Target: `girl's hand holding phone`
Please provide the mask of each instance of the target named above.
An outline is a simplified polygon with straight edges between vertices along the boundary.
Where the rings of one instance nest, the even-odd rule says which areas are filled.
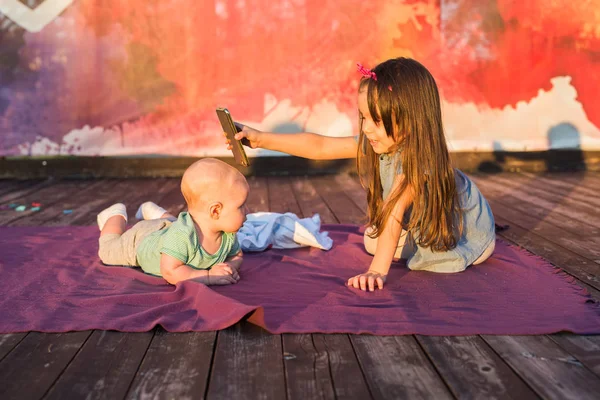
[[[239,123],[235,123],[238,128],[242,128],[242,130],[235,135],[235,139],[241,141],[243,145],[253,148],[260,148],[260,137],[262,132],[245,125]],[[226,143],[230,151],[232,149],[231,144],[225,132],[223,132],[226,139]]]

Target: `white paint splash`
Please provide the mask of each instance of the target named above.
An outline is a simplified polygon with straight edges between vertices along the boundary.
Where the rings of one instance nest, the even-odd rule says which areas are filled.
[[[548,91],[540,90],[537,96],[528,102],[519,102],[515,107],[507,106],[502,109],[484,108],[471,104],[454,104],[443,101],[444,120],[450,151],[476,151],[507,150],[511,151],[544,150],[551,148],[580,148],[584,150],[600,150],[600,130],[588,120],[581,103],[577,101],[577,90],[572,86],[570,77],[556,77],[551,80],[552,88]],[[19,146],[21,155],[53,155],[66,154],[87,156],[98,155],[102,156],[151,154],[193,156],[229,156],[229,152],[217,139],[218,145],[206,146],[198,137],[216,138],[221,136],[220,126],[216,120],[203,122],[199,132],[188,132],[184,121],[180,126],[156,127],[157,132],[150,131],[152,127],[137,127],[135,123],[122,127],[103,128],[86,126],[69,132],[59,144],[45,138],[39,138],[32,143],[24,143]],[[264,118],[260,121],[240,120],[240,122],[261,130],[288,133],[307,131],[332,136],[349,136],[354,134],[355,124],[354,117],[340,112],[333,102],[323,101],[312,106],[294,106],[289,99],[278,100],[274,95],[266,94],[264,102]],[[267,156],[280,154],[264,150],[248,149],[249,156]],[[189,133],[176,135],[170,134],[166,140],[163,130]]]

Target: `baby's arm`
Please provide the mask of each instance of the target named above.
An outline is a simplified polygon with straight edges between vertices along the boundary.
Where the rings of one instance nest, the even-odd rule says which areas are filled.
[[[402,231],[401,223],[405,211],[411,205],[413,198],[413,193],[410,187],[407,187],[395,206],[387,221],[384,229],[378,238],[374,257],[367,272],[351,278],[347,281],[348,286],[363,290],[375,291],[375,283],[379,289],[383,289],[383,285],[390,268]],[[403,176],[397,176],[391,193],[402,183]]]
[[[234,273],[229,266],[215,266],[210,270],[197,270],[185,264],[180,260],[165,253],[161,253],[160,266],[161,273],[164,279],[169,283],[174,285],[182,281],[192,279],[198,279],[198,281],[206,285],[222,285],[236,283],[237,271]]]
[[[266,132],[262,132],[246,126],[244,126],[242,131],[236,135],[236,140],[248,139],[251,148],[263,148],[286,153],[292,155],[309,159],[322,160],[350,158],[355,158],[357,153],[358,145],[354,137],[330,137],[312,133],[305,133],[285,134]]]

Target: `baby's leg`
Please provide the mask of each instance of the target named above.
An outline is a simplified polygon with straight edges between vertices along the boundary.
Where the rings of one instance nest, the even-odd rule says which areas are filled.
[[[152,202],[143,202],[139,207],[136,213],[136,218],[145,220],[160,219],[167,219],[174,222],[177,218],[168,212],[163,208]]]
[[[97,217],[97,222],[102,235],[109,234],[122,234],[125,230],[126,224],[128,219],[125,205],[121,203],[117,203],[100,212]]]
[[[132,263],[131,258],[125,248],[126,246],[123,239],[123,235],[126,229],[127,217],[126,209],[123,204],[118,203],[102,211],[97,217],[97,221],[101,232],[99,240],[99,249],[98,253],[99,257],[104,264],[110,265],[135,265],[135,259]]]
[[[116,215],[109,218],[106,222],[101,230],[100,236],[111,234],[115,234],[120,235],[124,233],[126,228],[126,220],[119,215]]]
[[[408,258],[408,246],[405,246],[408,235],[407,231],[402,230],[398,245],[394,255],[394,259],[404,259]],[[365,249],[369,254],[374,255],[377,247],[378,238],[371,238],[368,234],[373,231],[371,228],[367,228],[364,235],[364,241]]]

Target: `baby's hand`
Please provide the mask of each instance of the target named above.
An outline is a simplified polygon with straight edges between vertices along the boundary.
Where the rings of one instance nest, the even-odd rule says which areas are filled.
[[[241,141],[243,145],[248,146],[252,148],[256,148],[260,147],[260,136],[262,132],[244,125],[237,123],[235,125],[243,129],[235,135],[235,139]],[[226,139],[226,143],[230,151],[232,149],[231,144],[225,132],[223,132]]]
[[[370,270],[362,274],[357,275],[351,278],[347,282],[347,286],[351,288],[362,289],[360,290],[366,291],[367,289],[371,292],[375,290],[375,283],[378,289],[382,289],[385,282],[387,276],[375,271]]]
[[[237,283],[240,279],[239,274],[237,269],[233,268],[227,263],[221,263],[215,265],[208,271],[207,282],[208,285],[225,285]]]
[[[232,259],[231,259],[228,261],[221,263],[230,267],[232,271],[234,276],[237,275],[239,279],[239,274],[241,263],[239,262],[234,262],[239,258],[237,257]]]

